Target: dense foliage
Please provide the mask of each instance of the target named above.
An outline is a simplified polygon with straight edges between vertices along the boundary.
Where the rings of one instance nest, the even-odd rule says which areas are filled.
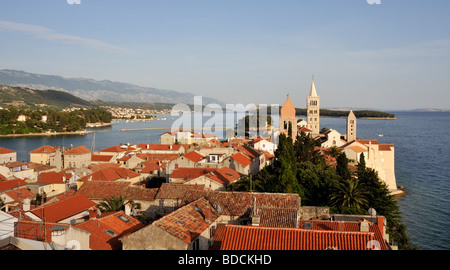
[[[15,134],[22,134],[50,132],[70,132],[84,130],[87,123],[98,123],[96,122],[110,123],[112,119],[111,113],[105,110],[99,108],[91,109],[82,109],[69,112],[57,111],[50,109],[46,111],[36,110],[19,110],[13,107],[0,110],[0,135]],[[25,115],[27,119],[23,122],[18,120],[19,115]],[[43,121],[42,116],[47,114],[47,121]]]
[[[364,156],[360,161],[355,172],[351,172],[348,165],[349,161],[343,152],[339,152],[338,149],[331,149],[327,154],[336,157],[336,167],[330,166],[326,161],[326,156],[314,149],[320,144],[302,132],[297,137],[295,143],[292,143],[292,139],[281,134],[279,138],[279,146],[275,153],[276,160],[272,166],[266,167],[257,174],[251,177],[247,177],[229,186],[227,190],[242,191],[265,192],[298,193],[304,206],[328,206],[333,213],[368,215],[368,209],[373,208],[381,215],[387,218],[387,231],[400,249],[415,249],[405,232],[406,228],[401,222],[401,216],[397,202],[374,170],[365,167]]]

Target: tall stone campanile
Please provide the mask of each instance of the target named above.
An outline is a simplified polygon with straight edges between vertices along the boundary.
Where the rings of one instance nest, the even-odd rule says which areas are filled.
[[[310,92],[308,97],[307,95],[307,128],[311,130],[312,130],[312,136],[314,137],[318,135],[319,135],[320,127],[320,98],[317,94],[315,87],[314,80],[312,82]]]
[[[356,118],[352,110],[351,109],[347,118],[347,142],[350,142],[356,140]]]

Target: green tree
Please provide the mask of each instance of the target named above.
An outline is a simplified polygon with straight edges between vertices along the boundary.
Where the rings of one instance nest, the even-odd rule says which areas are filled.
[[[360,159],[358,164],[357,166],[358,172],[363,171],[366,169],[366,165],[365,160],[364,153],[361,153],[360,155]]]
[[[113,196],[114,197],[107,198],[103,200],[98,204],[98,208],[103,212],[114,212],[122,210],[124,210],[127,203],[130,203],[134,209],[140,209],[141,207],[139,203],[135,203],[131,200],[127,200],[126,197],[122,196],[117,197]]]
[[[348,167],[348,162],[349,162],[344,151],[338,155],[336,160],[337,162],[336,171],[339,176],[343,179],[350,179],[351,177],[351,173]]]
[[[327,150],[326,151],[327,154],[332,157],[337,158],[341,152],[341,148],[340,150],[337,146],[333,146],[331,147]]]
[[[298,183],[296,177],[296,172],[297,168],[292,138],[288,137],[284,134],[279,135],[279,143],[278,148],[275,152],[276,161],[274,163],[274,174],[276,177],[276,181],[274,184],[273,179],[269,186],[274,192],[289,193],[296,193],[298,190]]]
[[[329,205],[329,197],[331,196],[335,186],[337,186],[339,179],[334,169],[331,168],[324,163],[302,162],[298,163],[297,172],[297,179],[300,186],[301,191],[302,195],[302,204],[305,205],[321,206],[325,206]]]
[[[361,185],[357,179],[346,179],[339,183],[336,191],[331,197],[331,202],[333,206],[340,207],[346,207],[360,209],[366,209],[368,205],[368,201],[366,198],[368,193],[364,189],[363,185]]]
[[[394,196],[390,194],[390,192],[385,183],[380,180],[376,171],[370,168],[366,168],[363,170],[358,170],[357,175],[360,182],[366,191],[366,197],[368,202],[368,206],[373,208],[377,211],[377,215],[384,216],[387,220],[387,230],[390,235],[390,238],[396,242],[400,249],[418,249],[411,242],[409,238],[406,234],[406,226],[402,222],[401,213],[397,202]]]

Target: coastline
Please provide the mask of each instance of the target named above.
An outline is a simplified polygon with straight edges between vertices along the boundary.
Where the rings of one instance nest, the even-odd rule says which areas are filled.
[[[0,135],[0,138],[19,137],[36,136],[48,136],[67,135],[86,135],[94,132],[95,131],[91,131],[83,130],[84,131],[66,132],[53,132],[37,133],[19,134],[14,134]]]

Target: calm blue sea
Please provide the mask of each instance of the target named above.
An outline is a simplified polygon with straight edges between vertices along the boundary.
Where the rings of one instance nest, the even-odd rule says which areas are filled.
[[[357,119],[357,137],[363,139],[376,139],[381,143],[395,144],[396,179],[398,184],[405,187],[406,195],[398,199],[404,223],[407,227],[407,234],[415,245],[424,250],[450,250],[450,232],[447,228],[450,223],[450,150],[450,112],[393,112],[397,115],[397,120],[375,120]],[[17,151],[18,161],[29,161],[28,152],[43,145],[62,146],[66,147],[84,145],[91,149],[100,150],[115,145],[129,143],[135,144],[146,143],[159,143],[159,136],[166,130],[120,131],[120,129],[159,128],[170,128],[172,123],[176,118],[169,115],[159,115],[157,120],[145,122],[128,122],[120,121],[111,127],[92,129],[97,131],[94,144],[94,135],[76,136],[28,137],[16,138],[0,138],[0,146]],[[342,118],[321,118],[321,127],[333,128],[344,134],[346,129],[346,121]],[[220,135],[226,134],[222,129],[215,132]]]

